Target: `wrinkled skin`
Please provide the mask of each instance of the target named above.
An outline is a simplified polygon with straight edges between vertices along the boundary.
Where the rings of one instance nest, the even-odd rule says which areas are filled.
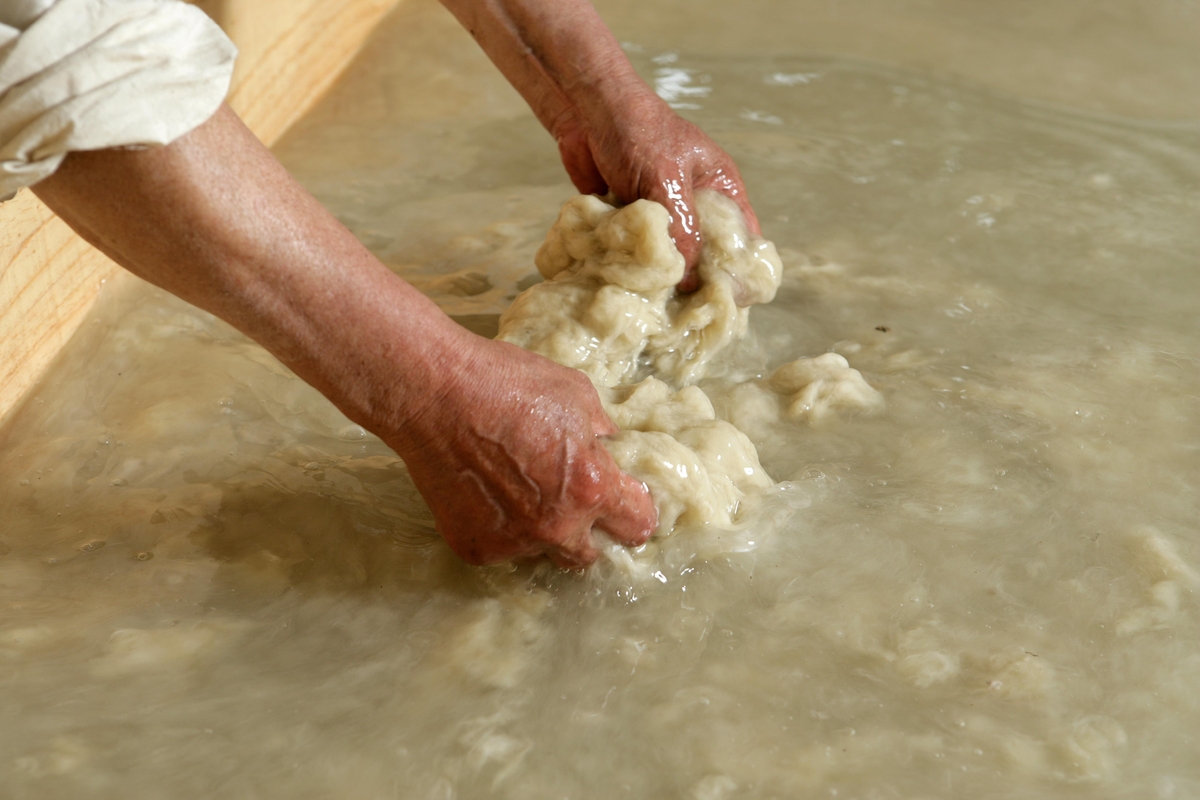
[[[580,568],[598,556],[591,537],[593,527],[603,530],[620,543],[632,546],[643,544],[655,529],[658,516],[645,485],[620,471],[599,438],[616,432],[587,377],[509,344],[481,340],[480,369],[459,370],[455,381],[408,424],[397,449],[405,459],[416,485],[434,513],[439,533],[467,563],[482,564],[547,555],[560,567]]]
[[[258,341],[354,420],[379,435],[403,457],[450,547],[473,564],[547,555],[563,566],[580,567],[597,557],[590,531],[596,526],[624,544],[641,544],[655,527],[656,513],[645,486],[618,470],[599,438],[615,432],[587,378],[535,355],[464,332],[425,297],[389,271],[289,176],[226,106],[201,127],[162,149],[76,152],[34,191],[74,229],[130,271],[219,316]],[[617,43],[587,0],[444,0],[526,99],[557,142],[568,172],[581,192],[613,192],[624,203],[642,197],[662,202],[672,214],[672,234],[690,269],[680,287],[693,289],[700,242],[691,200],[697,188],[715,187],[740,203],[754,232],[759,229],[732,159],[696,127],[681,119],[638,78]]]
[[[142,150],[115,149],[71,154],[56,174],[36,186],[36,193],[81,235],[136,274],[219,316],[254,338],[353,419],[382,438],[401,455],[435,517],[436,527],[455,551],[472,564],[546,555],[564,567],[581,567],[597,557],[591,538],[593,524],[625,544],[641,544],[655,527],[657,516],[646,486],[619,471],[599,438],[615,431],[587,377],[534,354],[469,333],[383,265],[290,177],[226,106],[201,127],[167,147]]]

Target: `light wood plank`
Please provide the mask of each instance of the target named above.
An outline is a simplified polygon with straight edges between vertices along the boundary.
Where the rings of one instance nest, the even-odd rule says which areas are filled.
[[[270,145],[316,102],[351,61],[373,29],[399,0],[204,0],[198,4],[224,27],[241,50],[229,101],[260,139]],[[113,278],[135,280],[77,236],[26,189],[0,207],[0,422],[4,421],[36,383],[85,318],[104,282]]]
[[[100,286],[117,271],[116,265],[101,255],[76,235],[28,191],[21,191],[16,198],[0,207],[0,263],[8,265],[0,272],[0,416],[14,408],[79,326],[93,304]]]

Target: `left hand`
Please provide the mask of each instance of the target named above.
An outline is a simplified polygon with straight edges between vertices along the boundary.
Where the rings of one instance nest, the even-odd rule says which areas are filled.
[[[762,234],[734,160],[695,125],[679,117],[657,97],[645,97],[629,104],[619,115],[600,124],[587,125],[573,109],[562,114],[552,128],[566,170],[580,193],[603,195],[611,191],[619,202],[629,203],[642,197],[663,204],[671,214],[670,234],[685,260],[686,273],[678,288],[686,293],[699,287],[695,269],[701,246],[701,236],[693,205],[694,193],[700,189],[715,189],[735,201],[742,210],[751,233]]]
[[[684,292],[699,288],[695,268],[700,255],[701,237],[693,205],[694,192],[707,187],[727,195],[741,207],[751,232],[760,236],[759,224],[733,159],[694,125],[680,118],[637,74],[614,36],[588,0],[442,0],[522,95],[558,143],[564,165],[579,192],[605,195],[611,190],[621,204],[645,198],[663,204],[671,214],[670,232],[685,261],[685,276],[678,287]]]

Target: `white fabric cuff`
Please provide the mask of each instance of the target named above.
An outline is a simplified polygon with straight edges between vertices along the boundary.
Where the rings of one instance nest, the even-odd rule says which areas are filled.
[[[216,111],[228,92],[237,48],[203,12],[176,0],[59,0],[22,31],[0,23],[0,201],[52,174],[69,152],[122,146],[167,144],[200,125]]]

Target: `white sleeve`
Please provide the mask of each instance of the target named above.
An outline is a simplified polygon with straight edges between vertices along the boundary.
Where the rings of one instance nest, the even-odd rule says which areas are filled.
[[[0,200],[10,198],[15,192],[52,174],[68,152],[123,146],[167,144],[203,123],[216,111],[228,92],[237,48],[200,9],[172,0],[0,0]],[[30,21],[30,7],[38,14]]]

